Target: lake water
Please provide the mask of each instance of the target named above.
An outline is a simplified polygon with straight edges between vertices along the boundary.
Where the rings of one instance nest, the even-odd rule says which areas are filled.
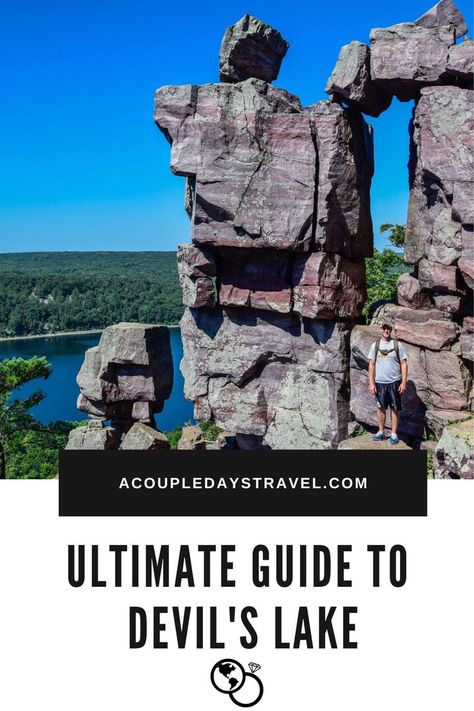
[[[0,341],[0,359],[15,357],[29,358],[35,356],[44,356],[52,366],[52,374],[47,380],[39,379],[28,384],[16,393],[29,394],[38,389],[42,390],[46,397],[31,413],[44,423],[56,420],[82,420],[87,416],[76,409],[76,403],[79,391],[75,380],[84,358],[85,350],[98,344],[100,334],[91,335],[75,335],[23,340]],[[172,394],[165,403],[164,410],[156,415],[157,427],[163,431],[169,431],[193,419],[193,404],[184,399],[183,390],[183,379],[178,367],[183,354],[180,330],[176,328],[170,328],[170,337],[174,368],[174,381]]]

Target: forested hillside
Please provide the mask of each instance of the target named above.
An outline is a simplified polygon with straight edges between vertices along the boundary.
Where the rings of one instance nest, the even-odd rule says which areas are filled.
[[[175,252],[39,252],[28,253],[0,254],[0,336],[26,335],[65,331],[99,329],[120,321],[135,321],[176,325],[183,311],[178,281]]]

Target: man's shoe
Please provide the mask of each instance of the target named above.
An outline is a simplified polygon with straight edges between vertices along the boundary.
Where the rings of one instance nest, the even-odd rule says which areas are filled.
[[[397,435],[396,434],[392,434],[390,437],[389,442],[390,440],[390,444],[395,445],[399,443],[399,439]]]
[[[383,432],[379,432],[373,437],[373,441],[381,441],[385,439],[385,435]]]

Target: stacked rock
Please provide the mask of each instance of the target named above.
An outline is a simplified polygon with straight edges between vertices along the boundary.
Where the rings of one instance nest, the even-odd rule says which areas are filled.
[[[388,108],[394,95],[401,101],[418,100],[424,87],[448,85],[472,89],[473,40],[466,39],[460,45],[455,42],[467,33],[467,27],[464,19],[452,0],[442,0],[415,22],[405,22],[386,28],[371,29],[370,46],[354,41],[342,48],[337,62],[326,87],[326,92],[339,97],[371,116],[377,116]]]
[[[136,323],[119,323],[104,330],[97,346],[86,351],[84,362],[77,377],[80,393],[77,403],[79,410],[88,414],[90,419],[88,426],[71,430],[67,449],[113,449],[119,446],[124,449],[152,449],[167,448],[166,438],[155,429],[154,414],[162,411],[165,400],[170,396],[173,382],[173,367],[168,328],[162,326],[148,325]],[[104,426],[109,419],[112,425]]]
[[[226,31],[220,53],[220,83],[201,86],[167,86],[156,91],[154,119],[170,143],[172,173],[186,178],[186,208],[192,223],[192,244],[178,247],[179,276],[186,310],[181,323],[184,352],[182,366],[186,397],[194,402],[196,418],[209,420],[236,434],[240,447],[301,448],[330,448],[346,436],[349,417],[349,336],[353,321],[359,317],[366,297],[364,257],[371,256],[373,241],[369,194],[373,168],[371,130],[358,109],[343,107],[339,101],[323,101],[304,109],[297,97],[272,85],[288,45],[276,30],[248,15]]]
[[[440,424],[464,419],[472,397],[472,289],[474,284],[472,100],[474,45],[471,39],[455,44],[467,31],[465,20],[451,0],[443,0],[414,23],[404,23],[388,28],[371,30],[371,47],[354,42],[343,48],[326,90],[374,117],[386,109],[394,95],[403,101],[412,99],[416,102],[412,121],[409,169],[410,195],[405,246],[405,260],[413,266],[413,273],[400,276],[398,283],[398,305],[387,305],[373,318],[373,325],[387,321],[394,325],[394,335],[406,344],[409,366],[409,388],[403,399],[401,432],[421,436],[426,425],[440,437]],[[380,334],[378,328],[358,326],[352,334],[351,381],[352,392],[351,409],[359,421],[376,425],[376,415],[367,390],[367,354],[371,344]]]

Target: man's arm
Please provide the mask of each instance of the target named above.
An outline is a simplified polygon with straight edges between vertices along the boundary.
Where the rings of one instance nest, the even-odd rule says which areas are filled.
[[[375,375],[375,361],[371,360],[369,360],[368,372],[369,382],[369,391],[374,395],[376,394]]]
[[[401,362],[401,377],[402,377],[400,386],[399,387],[399,393],[402,394],[406,391],[407,384],[408,370],[408,366],[407,359],[403,359]]]

